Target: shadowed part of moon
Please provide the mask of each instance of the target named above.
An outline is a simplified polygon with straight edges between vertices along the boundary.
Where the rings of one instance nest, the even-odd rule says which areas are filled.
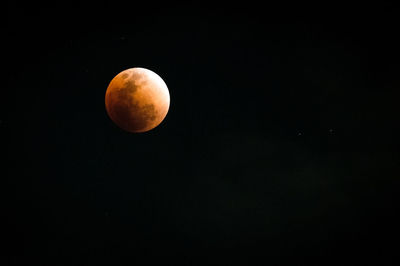
[[[139,131],[145,129],[149,122],[154,121],[157,116],[157,113],[155,109],[153,104],[145,104],[144,106],[140,106],[139,103],[135,102],[134,93],[138,90],[138,86],[132,81],[129,80],[124,84],[124,88],[121,88],[116,96],[117,98],[118,104],[115,104],[112,110],[112,116],[116,123],[122,125],[131,125],[125,129],[129,131]]]

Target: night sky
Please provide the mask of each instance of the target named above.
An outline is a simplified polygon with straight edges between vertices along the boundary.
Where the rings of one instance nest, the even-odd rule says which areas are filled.
[[[391,265],[399,252],[399,221],[396,217],[399,210],[400,164],[399,118],[400,76],[399,5],[380,2],[374,5],[304,4],[276,4],[256,5],[250,1],[217,5],[198,1],[179,3],[138,2],[82,4],[65,1],[43,4],[12,1],[8,3],[5,61],[7,85],[1,98],[1,122],[2,146],[7,158],[4,162],[2,178],[6,194],[2,216],[6,224],[7,263],[30,265],[232,265],[376,265]],[[171,97],[170,113],[158,127],[146,133],[132,134],[119,129],[107,116],[104,103],[105,92],[111,79],[120,72],[130,67],[145,67],[159,74],[167,84]]]

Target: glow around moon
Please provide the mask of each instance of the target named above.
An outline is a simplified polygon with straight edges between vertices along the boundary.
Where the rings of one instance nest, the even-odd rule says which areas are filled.
[[[109,116],[114,123],[121,128],[129,132],[146,132],[158,126],[165,118],[169,109],[170,101],[170,96],[167,86],[160,76],[150,70],[143,68],[131,68],[121,72],[112,79],[107,89],[105,97],[105,102],[106,110]]]

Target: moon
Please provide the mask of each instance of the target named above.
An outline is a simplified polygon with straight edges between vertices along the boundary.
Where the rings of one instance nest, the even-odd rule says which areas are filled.
[[[164,119],[168,113],[170,102],[170,96],[167,86],[161,77],[151,70],[138,67],[123,70],[112,79],[106,91],[105,98],[105,104],[108,115],[115,124],[122,129],[129,132],[135,133],[148,131],[158,126]]]

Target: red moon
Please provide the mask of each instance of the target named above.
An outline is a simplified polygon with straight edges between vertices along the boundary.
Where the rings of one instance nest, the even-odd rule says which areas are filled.
[[[165,118],[169,109],[170,101],[170,96],[167,86],[160,76],[150,70],[143,68],[131,68],[121,72],[113,78],[108,87],[105,96],[105,102],[106,110],[110,118],[117,126],[126,131],[135,133],[148,131],[158,126]]]

